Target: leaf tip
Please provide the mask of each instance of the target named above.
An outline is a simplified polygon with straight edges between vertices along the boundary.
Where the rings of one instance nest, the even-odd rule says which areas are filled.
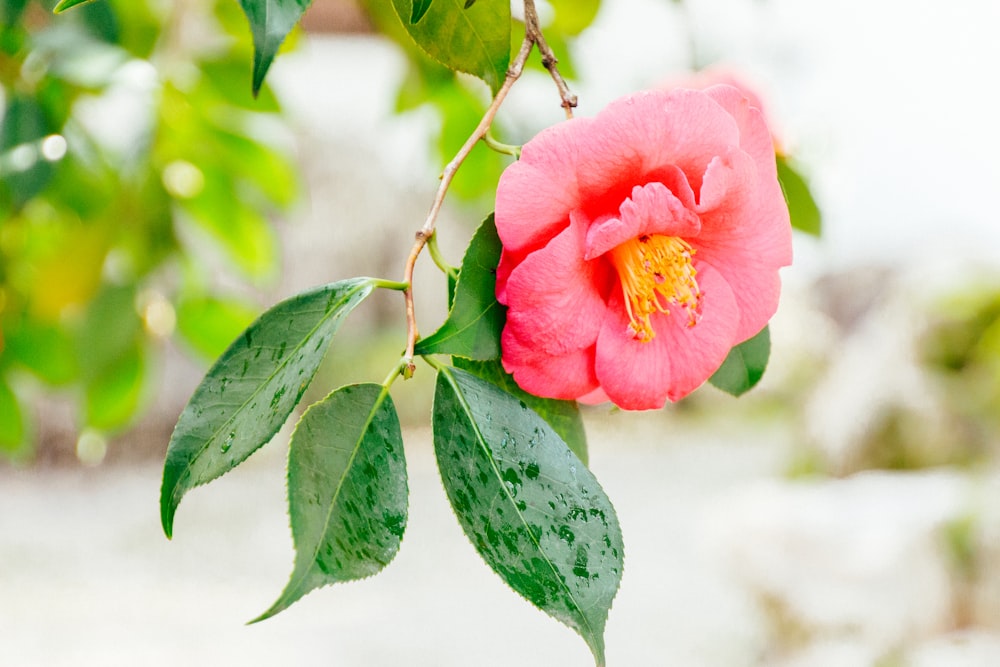
[[[161,498],[161,505],[160,509],[161,517],[161,524],[165,535],[168,540],[172,539],[173,525],[175,510],[175,506],[168,502],[166,496]]]
[[[59,14],[70,8],[76,4],[80,4],[80,0],[60,0],[52,10],[54,14]]]

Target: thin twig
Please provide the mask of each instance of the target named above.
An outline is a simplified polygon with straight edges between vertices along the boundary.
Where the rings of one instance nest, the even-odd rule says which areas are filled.
[[[533,0],[524,0],[524,11],[525,17],[526,39],[530,38],[537,46],[542,59],[542,63],[557,86],[567,118],[573,118],[573,110],[578,104],[577,96],[571,92],[568,85],[561,75],[557,66],[558,60],[551,48],[545,40],[540,28],[540,24]]]
[[[408,377],[412,375],[415,367],[413,360],[415,346],[418,335],[416,323],[412,284],[414,267],[417,259],[435,229],[435,225],[448,189],[458,169],[475,146],[487,133],[502,103],[510,89],[521,75],[528,56],[533,48],[534,42],[530,37],[526,36],[517,55],[508,70],[505,79],[479,124],[455,156],[442,172],[440,184],[423,227],[415,235],[415,240],[405,266],[403,281],[411,286],[404,292],[406,309],[407,329],[407,346],[404,355],[404,375]]]
[[[403,282],[409,287],[404,291],[407,326],[407,344],[401,366],[404,377],[411,377],[415,369],[413,359],[418,333],[413,295],[413,274],[417,259],[435,230],[436,222],[448,190],[456,172],[479,141],[486,139],[496,114],[511,88],[523,73],[525,64],[533,48],[537,45],[544,65],[556,83],[568,119],[573,117],[572,109],[577,105],[577,97],[572,94],[557,68],[557,59],[542,35],[534,0],[524,0],[525,26],[525,37],[517,54],[509,66],[505,79],[477,127],[442,172],[441,181],[424,224],[415,235],[415,241],[406,262]]]

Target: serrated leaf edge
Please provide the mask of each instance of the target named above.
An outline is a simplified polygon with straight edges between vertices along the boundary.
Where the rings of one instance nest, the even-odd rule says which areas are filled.
[[[360,450],[368,429],[378,411],[389,396],[389,388],[382,384],[382,389],[363,424],[357,441],[337,485],[337,489],[330,503],[324,523],[324,531],[309,561],[310,565],[299,575],[297,583],[295,575],[297,568],[293,568],[292,576],[276,602],[261,615],[248,622],[248,625],[268,619],[283,611],[310,592],[321,587],[316,587],[300,593],[282,606],[281,603],[288,597],[287,592],[292,589],[294,582],[297,587],[306,580],[328,534],[331,516],[335,510],[340,493],[347,477]],[[310,407],[300,418],[292,435],[289,456],[290,463],[291,449],[295,442],[295,434],[308,413],[314,407],[323,403],[335,394],[351,386],[363,386],[366,382],[338,388]],[[354,579],[342,579],[322,585],[324,586]],[[289,512],[291,509],[291,496],[290,479],[289,482]],[[287,472],[290,473],[290,465]]]
[[[173,519],[183,497],[187,492],[218,478],[213,478],[188,487],[175,498],[178,489],[190,478],[192,463],[204,453],[219,434],[225,431],[241,411],[277,373],[282,368],[288,364],[294,356],[294,352],[302,348],[304,341],[309,340],[313,334],[329,317],[323,317],[299,345],[291,349],[284,359],[239,408],[234,411],[231,417],[227,420],[207,438],[197,453],[189,458],[183,472],[178,476],[170,491],[169,498],[173,502],[169,505],[164,504],[167,499],[165,486],[161,490],[161,520],[167,539],[172,537]],[[235,339],[204,376],[202,383],[209,377],[222,360],[247,332],[272,311],[292,299],[299,298],[300,294],[280,302],[261,315]],[[337,306],[328,309],[327,315],[339,312],[343,304],[365,288],[373,291],[375,283],[373,278],[359,278],[355,289],[350,291],[339,301]],[[283,423],[251,451],[256,451],[279,431]],[[194,397],[193,394],[181,415],[185,414]],[[168,444],[168,456],[174,439],[173,434]],[[328,289],[338,283],[331,283],[320,289]],[[233,470],[234,466],[222,474]],[[201,383],[195,391],[201,388]]]
[[[466,400],[453,375],[453,370],[461,370],[447,367],[441,367],[438,372],[443,374],[454,392],[468,417],[476,435],[477,443],[487,456],[496,477],[501,482],[500,487],[512,507],[530,539],[537,549],[543,556],[555,579],[573,602],[590,634],[598,640],[600,645],[595,647],[586,637],[582,637],[594,654],[598,667],[603,667],[605,662],[603,634],[598,635],[591,626],[589,621],[580,604],[560,576],[556,567],[539,543],[526,520],[522,514],[509,490],[503,483],[503,478],[490,449],[473,415],[472,409]],[[482,382],[488,382],[470,373],[466,373]],[[553,433],[561,442],[561,438],[553,429]],[[547,424],[543,418],[535,413],[540,420]],[[522,594],[518,591],[518,595],[525,599]],[[506,392],[501,388],[497,387],[498,390]],[[501,577],[505,584],[510,585]],[[567,445],[567,451],[572,452]]]

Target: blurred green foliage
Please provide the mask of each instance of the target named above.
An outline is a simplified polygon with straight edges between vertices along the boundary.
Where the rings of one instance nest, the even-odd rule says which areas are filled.
[[[287,208],[297,193],[297,176],[290,158],[259,130],[280,126],[279,104],[266,88],[255,101],[250,92],[252,41],[238,4],[224,0],[161,3],[150,0],[104,0],[54,17],[51,3],[28,0],[0,0],[0,433],[0,450],[20,459],[31,455],[35,416],[31,397],[57,390],[73,397],[78,407],[77,429],[110,434],[127,426],[148,402],[151,372],[164,339],[177,335],[191,352],[210,360],[259,313],[258,305],[218,289],[209,265],[223,269],[254,286],[277,276],[277,252],[271,216]]]

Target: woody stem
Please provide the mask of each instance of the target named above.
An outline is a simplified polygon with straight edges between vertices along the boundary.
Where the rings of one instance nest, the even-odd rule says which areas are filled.
[[[415,240],[405,264],[403,282],[409,286],[404,292],[407,327],[407,343],[403,358],[402,371],[404,377],[411,377],[415,369],[413,360],[415,346],[419,335],[416,321],[413,294],[413,272],[418,257],[434,233],[436,222],[448,190],[457,171],[479,141],[486,139],[495,117],[511,88],[523,73],[525,64],[533,48],[537,45],[544,65],[556,83],[567,117],[572,117],[572,109],[577,103],[576,96],[570,93],[568,86],[556,68],[557,60],[542,34],[533,0],[524,0],[525,26],[525,37],[518,52],[510,64],[504,80],[478,125],[441,174],[440,183],[423,226],[415,233]]]

